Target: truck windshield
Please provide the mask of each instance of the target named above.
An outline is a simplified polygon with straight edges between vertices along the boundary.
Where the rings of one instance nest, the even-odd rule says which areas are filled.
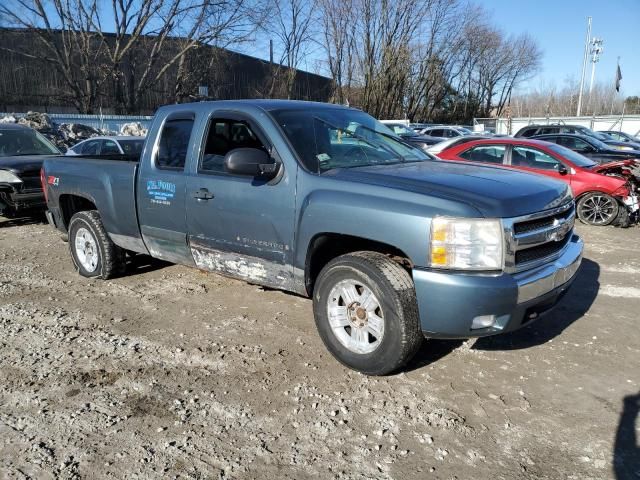
[[[364,112],[349,109],[335,108],[312,108],[307,110],[275,110],[270,112],[284,132],[300,159],[309,170],[320,173],[337,168],[349,168],[400,163],[425,161],[434,158],[421,150],[406,143],[390,132],[388,128]]]
[[[59,155],[60,153],[48,140],[36,131],[28,129],[0,129],[0,157],[35,155]]]

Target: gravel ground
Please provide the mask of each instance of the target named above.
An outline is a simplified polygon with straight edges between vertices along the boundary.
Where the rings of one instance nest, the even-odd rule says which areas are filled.
[[[467,342],[429,341],[402,374],[373,379],[343,368],[326,352],[315,331],[310,300],[183,267],[138,259],[125,277],[109,281],[91,281],[78,276],[72,269],[67,247],[50,227],[39,222],[0,220],[0,475],[9,478],[126,478],[431,479],[640,479],[639,410],[640,405],[639,332],[640,288],[639,227],[627,229],[577,227],[587,243],[585,261],[573,288],[553,313],[515,334]]]

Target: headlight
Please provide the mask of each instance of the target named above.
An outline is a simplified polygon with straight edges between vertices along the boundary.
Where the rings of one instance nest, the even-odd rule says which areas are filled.
[[[4,170],[0,170],[0,183],[22,183],[22,180],[12,173],[8,171]]]
[[[431,222],[430,254],[429,265],[434,268],[469,270],[501,270],[503,266],[503,235],[501,223],[498,219],[469,219],[437,217]]]

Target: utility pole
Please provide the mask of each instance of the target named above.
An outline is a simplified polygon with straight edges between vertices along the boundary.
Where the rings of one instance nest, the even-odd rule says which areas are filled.
[[[592,18],[590,15],[588,18],[587,34],[586,36],[584,53],[580,86],[576,116],[580,116],[581,114],[582,100],[584,84],[585,75],[586,67],[587,62],[589,53],[589,47],[591,31],[592,22]]]

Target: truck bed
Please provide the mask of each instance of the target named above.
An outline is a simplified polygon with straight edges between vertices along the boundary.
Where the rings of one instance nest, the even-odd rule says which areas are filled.
[[[139,158],[115,155],[94,157],[82,156],[69,156],[47,159],[44,164],[49,200],[49,209],[58,209],[63,213],[66,202],[73,198],[80,198],[88,200],[99,208],[103,223],[115,243],[125,248],[131,248],[132,244],[142,245],[136,210],[136,181]],[[60,225],[61,230],[67,227]]]

